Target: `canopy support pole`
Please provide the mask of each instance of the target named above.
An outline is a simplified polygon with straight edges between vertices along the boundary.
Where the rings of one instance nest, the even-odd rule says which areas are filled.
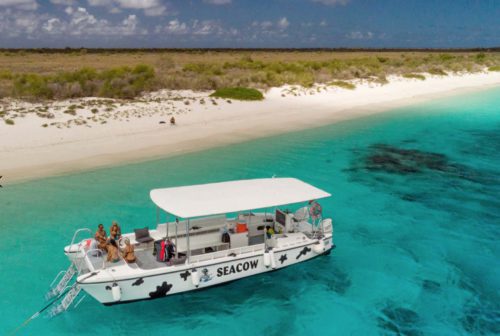
[[[190,235],[189,233],[190,221],[191,220],[187,219],[186,224],[186,231],[187,249],[187,261],[189,264],[190,260],[191,253],[190,246]]]
[[[177,240],[178,224],[179,221],[177,217],[175,220],[175,258],[178,259],[178,250],[177,246],[178,241]]]
[[[169,237],[169,227],[168,218],[168,214],[165,210],[165,215],[166,231],[166,235],[168,239]]]

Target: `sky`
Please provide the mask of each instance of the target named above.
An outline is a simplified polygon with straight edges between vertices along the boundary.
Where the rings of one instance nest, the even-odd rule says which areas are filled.
[[[0,0],[0,48],[184,48],[336,48],[340,47],[357,48],[451,48],[500,47],[500,0]]]

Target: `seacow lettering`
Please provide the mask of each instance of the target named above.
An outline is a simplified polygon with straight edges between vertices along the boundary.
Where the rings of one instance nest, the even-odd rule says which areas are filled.
[[[248,271],[249,269],[253,269],[257,268],[258,262],[258,260],[250,260],[252,261],[248,261],[234,265],[222,267],[217,268],[217,277],[220,277],[224,275],[229,275],[235,273],[239,273],[243,271]]]

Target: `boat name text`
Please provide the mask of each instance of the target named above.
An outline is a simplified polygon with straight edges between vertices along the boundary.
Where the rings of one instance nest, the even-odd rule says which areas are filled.
[[[229,275],[235,273],[239,273],[243,271],[246,271],[250,269],[254,269],[257,268],[258,262],[258,260],[251,260],[253,261],[249,261],[230,266],[220,267],[217,270],[217,276],[220,277],[224,275]]]

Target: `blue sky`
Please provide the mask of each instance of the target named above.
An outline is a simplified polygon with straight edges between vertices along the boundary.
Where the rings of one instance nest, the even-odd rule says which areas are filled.
[[[275,0],[0,0],[0,48],[53,47],[128,47],[133,48],[156,47],[222,47],[247,48],[270,47],[280,48],[329,47],[409,47],[414,48],[485,47],[500,46],[500,0]]]

